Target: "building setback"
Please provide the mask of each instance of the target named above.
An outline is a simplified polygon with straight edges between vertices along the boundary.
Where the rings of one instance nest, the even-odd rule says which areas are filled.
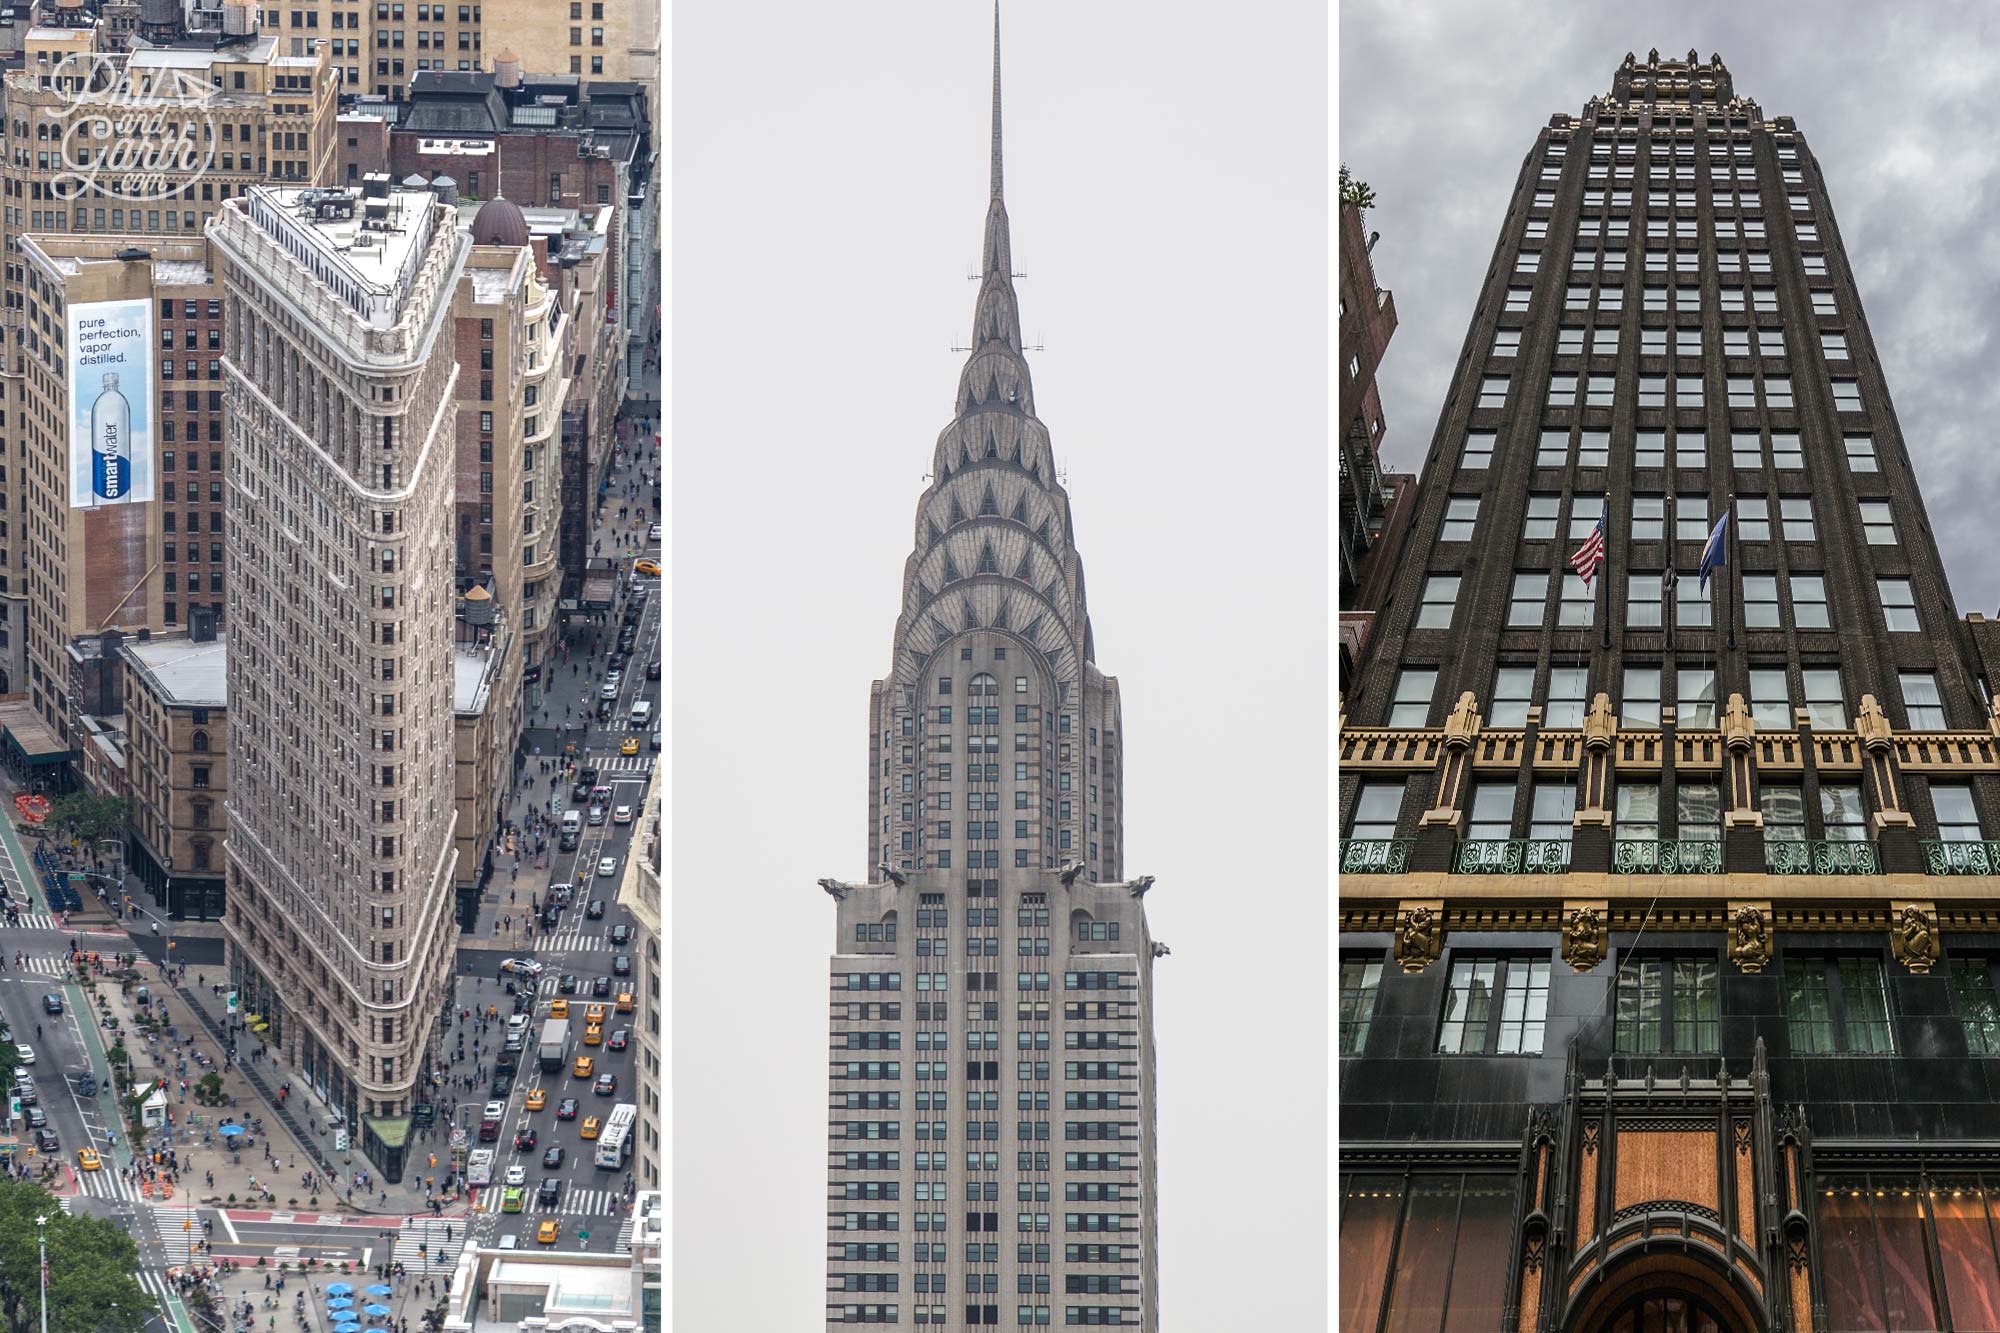
[[[378,180],[359,199],[264,187],[229,202],[209,230],[224,258],[226,391],[233,438],[229,462],[230,751],[227,948],[231,984],[295,1073],[332,1108],[387,1180],[401,1178],[416,1088],[453,971],[455,610],[451,532],[457,366],[450,343],[451,302],[472,245],[453,208],[428,191],[394,190]]]
[[[1995,622],[1957,615],[1819,165],[1800,126],[1738,95],[1720,58],[1660,59],[1620,65],[1609,94],[1547,122],[1523,162],[1419,484],[1411,535],[1343,708],[1340,754],[1340,1328],[1821,1330],[1987,1328],[2000,1300],[1988,1205],[2000,1197],[2000,917],[1992,909],[2000,866],[2000,717],[1988,703],[2000,669]],[[1567,565],[1602,520],[1607,558],[1588,583]],[[1702,554],[1723,515],[1726,564],[1702,584]]]
[[[838,904],[836,949],[831,959],[827,1324],[1158,1326],[1152,966],[1155,955],[1142,900],[1152,878],[1123,879],[1121,727],[1117,681],[1097,669],[1067,493],[1059,482],[1023,355],[1002,183],[999,38],[996,18],[990,195],[970,355],[919,506],[889,674],[870,689],[868,883],[820,882]]]

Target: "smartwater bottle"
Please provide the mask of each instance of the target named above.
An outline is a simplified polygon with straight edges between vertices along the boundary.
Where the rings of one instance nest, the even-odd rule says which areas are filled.
[[[129,404],[118,388],[119,376],[115,373],[105,373],[102,378],[102,390],[91,406],[91,439],[93,474],[93,490],[97,501],[105,502],[123,499],[129,490],[131,464],[129,434],[130,421]]]

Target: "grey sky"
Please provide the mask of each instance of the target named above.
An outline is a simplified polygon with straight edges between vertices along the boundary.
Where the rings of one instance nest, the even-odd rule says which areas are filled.
[[[1174,948],[1156,971],[1163,1330],[1325,1327],[1326,989],[1317,951],[1326,934],[1327,17],[1318,0],[1221,10],[1207,0],[1009,1],[1005,9],[1006,184],[1020,297],[1037,400],[1074,503],[1101,667],[1121,678],[1126,736],[1126,873],[1159,877],[1147,903],[1156,937]],[[827,973],[834,913],[816,877],[865,878],[867,687],[887,668],[902,573],[934,440],[950,418],[986,204],[990,6],[984,3],[746,4],[682,0],[673,9],[672,397],[674,640],[673,974],[675,1310],[682,1329],[799,1330],[824,1319]]]
[[[2000,315],[1999,147],[1989,124],[2000,86],[2000,9],[1985,4],[1754,3],[1681,0],[1671,4],[1413,3],[1408,0],[1349,0],[1340,7],[1340,159],[1375,188],[1381,202],[1371,213],[1378,276],[1395,294],[1401,324],[1380,371],[1389,463],[1414,472],[1423,461],[1519,166],[1551,113],[1579,111],[1590,96],[1607,91],[1624,53],[1720,54],[1741,95],[1755,100],[1767,115],[1793,115],[1821,165],[1841,235],[1959,607],[1992,615],[2000,604],[2000,563],[1988,558],[2000,476],[1989,464],[2000,382],[1991,370]]]

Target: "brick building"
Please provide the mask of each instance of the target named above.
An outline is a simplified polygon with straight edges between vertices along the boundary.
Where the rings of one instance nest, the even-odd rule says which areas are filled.
[[[1608,94],[1548,120],[1523,160],[1420,481],[1410,537],[1344,703],[1339,743],[1341,1328],[1818,1330],[1986,1328],[2000,1303],[1990,1210],[2000,1206],[2000,841],[2000,717],[1989,704],[2000,666],[1995,623],[1956,612],[1820,166],[1802,126],[1739,95],[1725,66],[1626,56]],[[1608,554],[1588,583],[1568,563],[1602,520]],[[1725,565],[1702,585],[1702,555],[1723,516]]]

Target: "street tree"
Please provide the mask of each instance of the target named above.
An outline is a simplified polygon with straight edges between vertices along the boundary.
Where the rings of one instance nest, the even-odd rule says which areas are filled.
[[[90,844],[101,838],[122,838],[127,824],[128,806],[126,797],[102,796],[86,792],[78,792],[56,798],[45,823],[61,836]]]

